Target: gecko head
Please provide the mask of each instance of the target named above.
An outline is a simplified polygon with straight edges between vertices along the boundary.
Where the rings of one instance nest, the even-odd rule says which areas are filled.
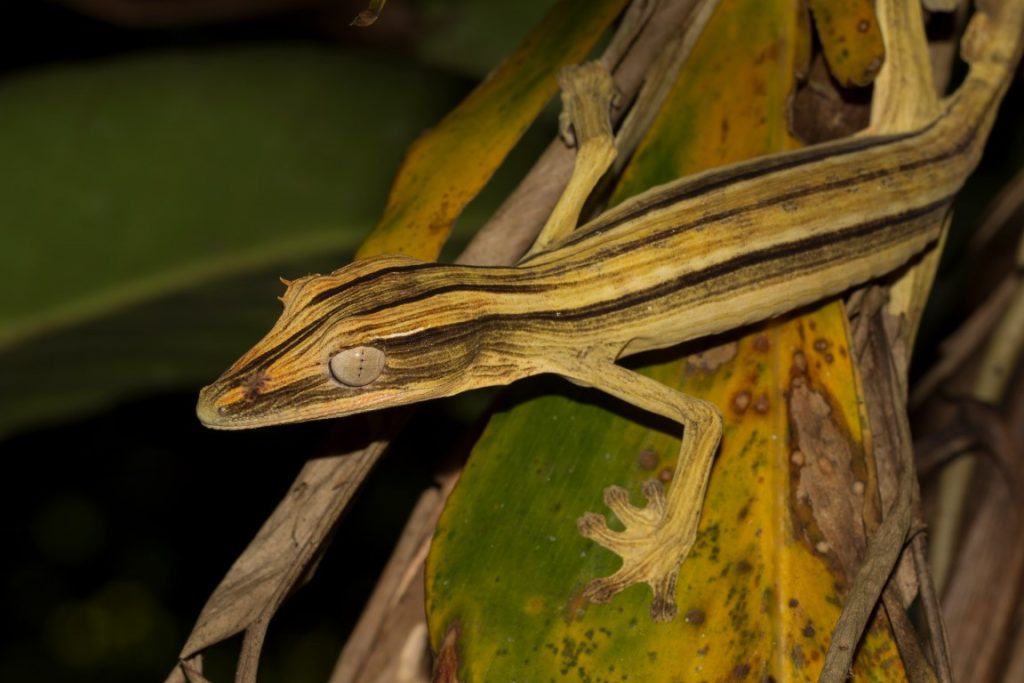
[[[219,378],[201,391],[196,413],[206,426],[221,429],[238,429],[342,416],[450,395],[485,384],[473,373],[479,349],[478,334],[482,294],[471,287],[458,287],[457,268],[396,256],[360,260],[331,274],[307,276],[289,283],[283,298],[284,312],[268,334]]]

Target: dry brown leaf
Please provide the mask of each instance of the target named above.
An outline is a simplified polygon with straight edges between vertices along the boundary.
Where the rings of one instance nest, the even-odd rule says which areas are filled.
[[[431,489],[423,493],[411,514],[399,540],[356,626],[345,645],[331,676],[330,683],[348,683],[352,681],[400,680],[399,671],[414,654],[405,652],[420,634],[419,657],[425,660],[428,655],[425,618],[423,612],[423,563],[429,543],[445,500],[454,484],[455,476],[448,476],[440,489]],[[406,658],[397,656],[406,653]]]
[[[850,135],[868,126],[870,115],[870,92],[865,89],[843,89],[831,78],[823,56],[818,53],[812,60],[806,80],[800,85],[795,93],[790,117],[790,131],[804,144],[813,144]]]
[[[975,441],[981,442],[996,457],[979,459],[972,469],[972,481],[967,493],[966,515],[954,565],[951,570],[942,603],[947,616],[955,679],[969,683],[999,680],[1002,665],[1011,649],[1013,627],[1024,581],[1024,546],[1006,540],[1024,537],[1024,497],[1021,492],[1024,479],[1024,442],[1012,416],[978,401],[961,401],[958,406]],[[1024,375],[1018,366],[1014,385],[1008,388],[1004,396],[1024,395]],[[973,369],[966,366],[961,369],[968,372]]]
[[[378,439],[367,448],[343,455],[311,460],[306,463],[287,495],[280,503],[207,601],[180,655],[184,659],[255,624],[265,615],[272,614],[303,577],[322,549],[325,540],[359,485],[388,443]]]
[[[202,654],[198,654],[190,658],[178,662],[170,674],[165,680],[165,683],[211,683],[202,673],[203,665]]]
[[[916,478],[913,467],[912,444],[905,409],[905,384],[891,356],[892,340],[883,320],[884,290],[875,286],[867,292],[860,314],[853,321],[854,352],[863,375],[864,394],[872,437],[872,448],[876,457],[883,448],[896,455],[900,466],[896,498],[880,525],[872,532],[864,561],[859,569],[845,607],[836,627],[821,675],[821,681],[842,680],[850,670],[855,649],[902,552],[909,535],[916,492]]]

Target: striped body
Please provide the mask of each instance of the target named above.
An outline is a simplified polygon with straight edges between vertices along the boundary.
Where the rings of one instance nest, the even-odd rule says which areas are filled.
[[[934,242],[953,198],[977,162],[1006,84],[982,65],[973,65],[971,74],[934,122],[917,132],[891,137],[860,137],[731,166],[659,186],[599,216],[561,244],[512,267],[450,266],[391,256],[359,261],[328,276],[308,276],[289,285],[281,319],[264,339],[201,394],[198,413],[205,424],[219,428],[240,428],[338,416],[459,393],[476,387],[498,385],[543,372],[565,373],[568,363],[612,362],[622,355],[669,346],[780,314],[895,270]],[[355,389],[333,379],[327,365],[334,354],[355,347],[372,347],[385,353],[384,369],[378,380]]]

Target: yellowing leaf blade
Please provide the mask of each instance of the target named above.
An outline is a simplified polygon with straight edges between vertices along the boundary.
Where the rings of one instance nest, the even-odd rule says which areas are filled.
[[[885,51],[872,0],[808,0],[829,70],[842,86],[865,86],[871,83],[884,62]]]
[[[386,207],[380,221],[359,250],[358,257],[387,253],[400,253],[424,259],[436,258],[455,220],[473,197],[480,191],[547,102],[557,92],[556,73],[560,67],[582,61],[625,4],[625,0],[561,0],[517,49],[433,129],[425,133],[411,146],[393,184]]]

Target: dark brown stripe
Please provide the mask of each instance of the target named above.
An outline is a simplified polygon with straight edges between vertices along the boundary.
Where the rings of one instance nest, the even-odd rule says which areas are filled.
[[[579,243],[601,232],[628,222],[650,211],[665,208],[678,202],[694,198],[704,193],[716,190],[733,183],[752,179],[766,174],[787,170],[822,160],[844,156],[882,145],[909,140],[927,133],[949,112],[944,112],[925,127],[908,133],[853,139],[844,144],[820,145],[781,155],[766,156],[728,168],[710,172],[690,183],[682,183],[675,191],[659,194],[656,201],[638,204],[633,211],[622,214],[603,222],[600,216],[580,228],[564,245]]]
[[[680,290],[730,275],[742,270],[773,261],[785,261],[797,255],[811,252],[839,243],[864,239],[887,228],[919,219],[950,205],[955,194],[932,203],[899,214],[852,226],[845,229],[821,234],[743,254],[701,270],[691,272],[621,298],[578,307],[510,314],[494,314],[477,318],[473,322],[479,324],[499,324],[527,320],[542,320],[558,323],[583,320],[642,306]],[[400,345],[419,346],[442,343],[465,323],[451,323],[400,338]],[[787,273],[781,270],[780,276]]]
[[[978,129],[975,125],[958,144],[932,157],[924,158],[889,169],[880,169],[871,173],[860,174],[782,194],[754,203],[721,211],[704,217],[699,220],[664,229],[656,233],[646,235],[601,252],[602,257],[611,257],[641,248],[655,245],[673,237],[682,232],[698,228],[711,223],[728,219],[744,213],[770,207],[823,192],[848,188],[861,183],[880,179],[890,175],[911,171],[958,156],[972,144]]]

